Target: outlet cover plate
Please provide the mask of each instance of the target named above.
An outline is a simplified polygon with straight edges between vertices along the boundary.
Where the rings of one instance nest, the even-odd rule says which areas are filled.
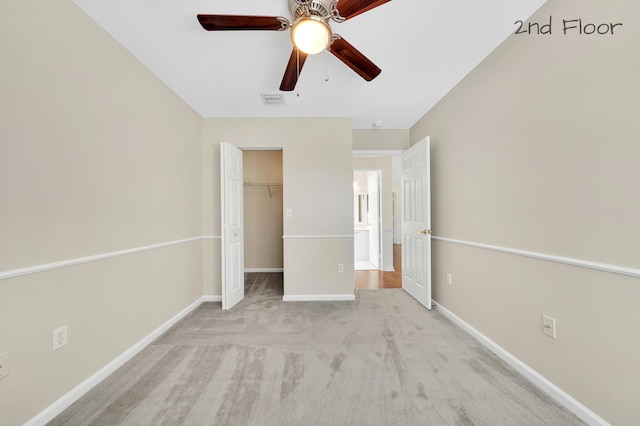
[[[5,352],[0,353],[0,379],[4,378],[10,374],[11,366],[10,352],[9,351],[5,351]]]
[[[546,315],[542,315],[542,330],[544,334],[554,339],[556,339],[556,328],[555,319],[550,317]]]
[[[67,345],[68,332],[66,324],[65,326],[53,330],[53,347],[52,347],[54,351],[63,347]]]

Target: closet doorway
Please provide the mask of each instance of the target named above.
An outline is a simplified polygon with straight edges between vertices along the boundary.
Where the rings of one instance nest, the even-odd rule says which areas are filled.
[[[244,218],[244,255],[245,273],[280,273],[284,271],[283,264],[283,166],[281,149],[266,150],[262,149],[258,150],[243,148],[243,188],[244,204],[243,208]]]

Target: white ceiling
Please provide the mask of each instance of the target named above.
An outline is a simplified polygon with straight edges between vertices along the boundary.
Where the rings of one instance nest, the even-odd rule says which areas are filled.
[[[366,82],[327,51],[307,58],[295,91],[282,93],[278,90],[292,47],[288,31],[241,31],[211,32],[203,30],[196,18],[196,14],[229,14],[283,16],[291,19],[286,0],[72,0],[144,64],[179,96],[203,117],[353,117],[353,129],[371,129],[373,122],[382,121],[385,129],[408,129],[506,38],[516,30],[515,20],[525,20],[547,0],[393,0],[343,23],[331,22],[332,30],[342,36],[381,68],[383,73],[371,82]],[[265,106],[260,95],[284,93],[286,106]]]

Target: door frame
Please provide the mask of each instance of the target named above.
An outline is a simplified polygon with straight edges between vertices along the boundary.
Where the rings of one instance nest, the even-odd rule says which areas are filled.
[[[393,159],[397,158],[396,161],[401,161],[402,156],[405,151],[412,147],[408,147],[407,149],[403,150],[353,150],[353,157],[391,157],[393,162]],[[402,191],[400,193],[396,193],[396,208],[401,206],[403,202],[403,198]],[[429,256],[428,262],[426,266],[429,276],[429,281],[431,281],[431,256]],[[428,136],[420,140],[421,141],[425,139],[430,142],[430,137]],[[402,238],[400,238],[400,244],[404,246],[404,242]],[[400,235],[402,232],[402,223],[400,223]],[[430,188],[428,196],[430,200]],[[392,176],[391,185],[394,181]],[[429,310],[432,306],[428,306]],[[399,215],[402,216],[402,213]],[[404,249],[401,251],[404,252]],[[402,172],[400,169],[400,173]],[[430,153],[429,156],[430,159]]]
[[[384,253],[384,238],[385,230],[384,226],[385,214],[383,206],[384,194],[382,191],[386,184],[391,185],[391,189],[393,189],[393,174],[385,179],[383,169],[378,168],[354,167],[353,170],[368,171],[380,171],[380,186],[381,196],[379,197],[381,218],[380,216],[380,262],[379,271],[393,271],[393,269],[385,270],[385,261],[390,259],[386,259]],[[395,157],[400,158],[404,150],[353,150],[353,157],[389,157],[393,159]],[[393,251],[392,249],[390,254],[391,260],[390,266],[393,267]],[[392,241],[392,246],[396,242]]]
[[[223,301],[223,308],[224,310],[225,287],[226,267],[224,255],[224,209],[225,205],[222,199],[225,193],[221,192],[220,197],[220,209],[221,235],[221,290]],[[223,142],[233,146],[243,152],[246,151],[281,151],[283,156],[282,170],[283,174],[283,228],[283,232],[284,234],[285,216],[285,198],[284,193],[285,189],[284,182],[284,170],[285,166],[284,157],[284,147],[278,147],[274,146],[270,147],[250,146],[239,146],[233,143],[224,141],[220,141],[219,143],[220,147]],[[283,289],[285,285],[285,281],[284,266],[285,268],[284,258],[286,258],[286,245],[283,244]],[[222,152],[220,148],[220,167],[223,167]],[[242,227],[244,230],[244,213],[242,216]],[[243,246],[246,242],[246,235],[243,235]],[[243,169],[241,178],[244,180],[244,171]],[[245,276],[243,264],[243,278]],[[240,197],[244,196],[243,191]],[[223,183],[221,180],[221,187]]]
[[[384,270],[384,251],[383,247],[384,231],[383,223],[385,218],[384,214],[383,201],[384,195],[382,190],[384,187],[384,176],[383,169],[379,168],[354,167],[352,172],[374,172],[377,174],[378,184],[377,182],[378,200],[377,206],[378,214],[378,270]],[[369,238],[369,251],[371,246],[371,241]],[[370,201],[371,197],[368,198]]]

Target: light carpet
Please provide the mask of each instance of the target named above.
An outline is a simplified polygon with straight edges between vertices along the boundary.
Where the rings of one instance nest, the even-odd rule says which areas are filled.
[[[52,425],[577,425],[582,422],[436,311],[427,311],[401,289],[359,290],[355,302],[282,302],[282,274],[248,274],[245,300],[229,311],[222,311],[219,303],[205,303],[52,421]]]

